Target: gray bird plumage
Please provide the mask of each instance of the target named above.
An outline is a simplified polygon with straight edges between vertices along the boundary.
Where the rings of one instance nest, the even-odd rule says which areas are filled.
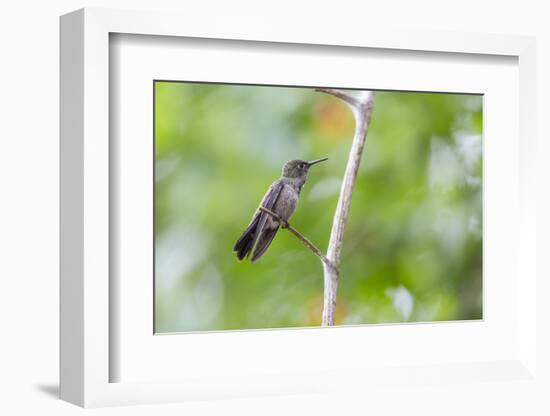
[[[309,162],[301,160],[291,160],[284,165],[282,171],[282,176],[271,185],[261,201],[260,206],[268,209],[279,215],[283,219],[288,221],[294,212],[303,186],[307,179],[307,175],[310,167],[327,159],[327,157]],[[233,249],[240,261],[246,258],[252,253],[251,261],[253,262],[259,259],[265,252],[270,245],[278,230],[281,224],[270,215],[259,210],[259,207],[254,214],[251,222],[237,241]]]

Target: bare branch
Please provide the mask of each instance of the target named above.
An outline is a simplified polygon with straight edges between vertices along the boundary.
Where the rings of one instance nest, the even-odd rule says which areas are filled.
[[[289,222],[280,217],[279,215],[272,211],[264,207],[258,208],[263,212],[271,216],[278,221],[283,229],[287,229],[299,239],[301,240],[303,244],[313,252],[323,263],[327,267],[331,269],[335,269],[335,267],[325,255],[307,238],[292,226],[291,226]]]
[[[339,198],[335,212],[327,253],[328,261],[335,267],[324,267],[324,300],[322,322],[324,326],[334,325],[337,290],[339,276],[338,272],[345,226],[347,222],[353,190],[359,167],[373,108],[374,92],[366,91],[356,97],[352,97],[338,90],[322,89],[316,90],[333,95],[343,100],[352,107],[356,123],[356,128],[341,187]]]
[[[343,92],[344,91],[334,89],[322,88],[316,88],[315,91],[320,92],[326,93],[327,94],[332,95],[344,101],[350,105],[355,108],[359,107],[360,103],[358,99],[351,95]]]

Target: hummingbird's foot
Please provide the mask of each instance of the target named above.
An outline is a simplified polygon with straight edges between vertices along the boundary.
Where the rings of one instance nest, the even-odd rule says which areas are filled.
[[[287,221],[281,220],[280,222],[280,226],[282,229],[286,229],[289,228],[289,223]]]
[[[279,226],[284,229],[289,228],[290,228],[290,224],[286,220],[282,218],[276,213],[264,207],[260,206],[259,210],[266,213],[279,223]]]

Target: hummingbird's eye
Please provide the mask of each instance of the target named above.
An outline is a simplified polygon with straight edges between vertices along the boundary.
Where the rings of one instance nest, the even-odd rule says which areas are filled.
[[[300,169],[304,169],[306,165],[304,164],[306,163],[300,163],[299,166]]]

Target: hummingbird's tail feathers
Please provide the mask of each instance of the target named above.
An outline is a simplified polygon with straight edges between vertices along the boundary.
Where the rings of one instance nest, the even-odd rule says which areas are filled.
[[[239,238],[233,247],[233,251],[236,252],[238,260],[244,260],[250,253],[254,245],[256,232],[259,221],[259,215],[256,216],[251,223]]]
[[[253,253],[251,260],[251,262],[254,262],[260,258],[265,252],[270,245],[277,232],[280,227],[273,228],[269,228],[265,227],[263,231],[259,238]]]

